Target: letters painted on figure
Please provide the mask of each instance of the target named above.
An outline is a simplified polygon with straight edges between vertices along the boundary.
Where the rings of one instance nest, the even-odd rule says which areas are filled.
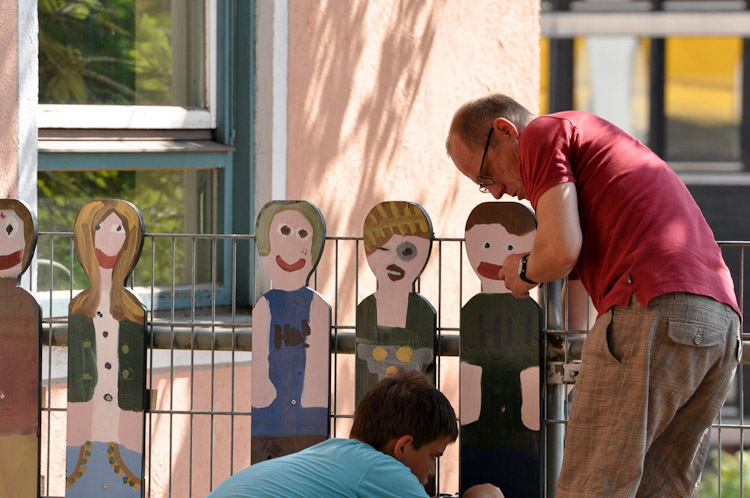
[[[260,261],[270,276],[273,288],[259,299],[253,310],[251,403],[252,407],[251,430],[251,462],[255,463],[295,452],[327,439],[330,426],[330,344],[331,308],[321,295],[308,287],[309,279],[321,256],[325,240],[325,221],[317,207],[307,201],[271,201],[262,208],[256,223],[256,243]]]
[[[17,497],[35,497],[39,495],[40,412],[41,318],[41,309],[31,293],[17,286],[20,276],[30,264],[37,241],[37,223],[35,217],[26,204],[14,199],[0,199],[0,496]]]
[[[146,400],[145,368],[146,364],[145,325],[146,309],[137,297],[124,287],[127,278],[136,264],[143,246],[144,232],[143,219],[137,208],[129,202],[118,200],[97,200],[85,204],[76,217],[74,236],[77,257],[90,281],[90,286],[76,296],[69,305],[68,339],[68,386],[66,464],[66,497],[114,496],[119,497],[141,497],[143,492],[143,455]]]
[[[536,233],[536,220],[531,210],[518,202],[489,202],[478,205],[467,218],[465,237],[466,251],[471,265],[482,283],[482,292],[471,298],[462,309],[460,327],[461,340],[460,355],[460,418],[461,424],[460,459],[460,488],[462,492],[476,484],[490,482],[498,486],[507,497],[521,496],[525,497],[540,496],[541,461],[540,456],[540,352],[541,310],[532,298],[515,299],[497,276],[506,257],[513,253],[525,254],[531,251]]]
[[[367,261],[377,280],[377,291],[358,304],[356,316],[356,400],[385,376],[399,368],[421,371],[435,376],[436,312],[429,302],[414,290],[415,282],[427,264],[431,249],[433,233],[429,217],[422,207],[414,203],[402,201],[389,201],[380,203],[373,207],[365,218],[363,230],[364,245]]]

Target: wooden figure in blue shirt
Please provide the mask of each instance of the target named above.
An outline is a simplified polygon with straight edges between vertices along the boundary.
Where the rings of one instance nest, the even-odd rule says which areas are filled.
[[[259,213],[256,224],[256,243],[261,262],[271,278],[273,288],[260,298],[253,309],[251,404],[251,464],[299,451],[327,439],[330,431],[330,349],[331,307],[320,294],[308,287],[310,277],[321,257],[325,240],[325,221],[317,206],[305,201],[270,201]]]
[[[68,385],[66,475],[66,497],[89,497],[96,496],[139,497],[143,495],[143,458],[146,399],[146,353],[145,330],[146,309],[136,296],[125,288],[125,283],[136,264],[143,246],[144,226],[141,214],[133,204],[121,200],[97,200],[85,204],[76,217],[74,236],[77,257],[90,281],[89,287],[74,297],[69,306],[68,339]]]
[[[531,251],[536,233],[536,217],[526,206],[515,202],[490,202],[478,205],[467,218],[465,237],[468,260],[482,283],[482,292],[471,298],[462,309],[460,324],[460,419],[461,425],[460,456],[460,490],[464,491],[474,485],[489,482],[499,487],[506,498],[541,496],[541,456],[540,446],[541,406],[540,395],[541,385],[540,368],[543,364],[540,345],[542,310],[532,298],[515,299],[498,276],[505,258],[512,253],[527,253]]]
[[[380,380],[400,368],[428,373],[434,384],[435,376],[436,324],[436,311],[422,295],[415,291],[415,282],[425,267],[429,258],[433,236],[431,221],[425,210],[417,204],[404,201],[387,201],[375,205],[366,216],[363,229],[363,241],[367,261],[377,280],[377,291],[359,302],[356,313],[355,397],[357,401]]]
[[[37,223],[34,215],[24,202],[13,199],[0,199],[0,498],[31,498],[39,496],[40,414],[41,324],[41,310],[34,296],[17,285],[22,274],[30,264],[37,241]]]

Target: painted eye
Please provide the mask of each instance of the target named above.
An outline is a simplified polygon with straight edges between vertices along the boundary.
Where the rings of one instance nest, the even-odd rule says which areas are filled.
[[[3,230],[6,234],[7,238],[13,238],[19,231],[19,224],[18,219],[14,216],[9,216],[4,222]]]
[[[285,224],[280,224],[278,227],[278,231],[281,235],[286,236],[287,236],[291,235],[292,231],[292,229],[289,225]]]
[[[309,233],[306,229],[302,228],[299,228],[297,232],[297,237],[300,239],[304,239],[308,237]]]
[[[97,231],[100,230],[101,227],[98,223],[95,227],[96,232]]]
[[[402,261],[409,261],[415,258],[418,253],[415,245],[409,242],[401,242],[396,249],[396,253]]]
[[[116,233],[122,231],[122,225],[118,225],[120,224],[116,225],[112,225],[110,229],[112,231],[110,232]]]
[[[490,249],[491,246],[490,242],[484,242],[484,244],[482,246],[482,250],[485,250]]]
[[[507,250],[510,251],[512,251],[514,248],[513,244],[508,244],[507,246]]]

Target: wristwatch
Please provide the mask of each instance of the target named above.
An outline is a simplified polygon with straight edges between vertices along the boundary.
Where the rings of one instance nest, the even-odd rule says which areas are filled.
[[[527,261],[529,254],[527,253],[521,257],[519,263],[518,274],[520,279],[527,283],[534,285],[538,285],[538,283],[526,277]]]

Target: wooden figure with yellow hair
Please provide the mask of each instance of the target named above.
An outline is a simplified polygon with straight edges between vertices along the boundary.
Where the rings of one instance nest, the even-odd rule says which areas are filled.
[[[97,200],[85,204],[76,217],[74,236],[77,257],[90,281],[90,286],[75,297],[69,305],[68,344],[68,384],[66,474],[66,497],[114,496],[119,497],[141,497],[143,492],[143,456],[146,401],[146,377],[145,308],[136,296],[124,287],[127,278],[135,266],[143,245],[144,234],[143,219],[137,208],[129,202],[118,200]]]
[[[540,343],[542,317],[540,308],[531,297],[515,299],[498,276],[504,260],[510,253],[530,253],[536,234],[536,218],[529,208],[517,202],[489,202],[478,205],[471,213],[466,222],[465,243],[469,262],[481,281],[482,292],[472,297],[462,308],[460,324],[460,420],[461,424],[460,457],[460,489],[462,493],[473,485],[489,482],[500,488],[505,497],[541,497],[541,478],[540,437],[541,411],[540,393],[541,387],[540,366],[542,362]]]
[[[399,368],[423,372],[435,378],[436,323],[436,311],[422,295],[415,291],[415,281],[425,267],[429,258],[433,236],[431,221],[423,208],[417,204],[404,201],[390,201],[376,204],[366,216],[363,231],[364,245],[367,261],[377,280],[377,290],[358,304],[356,313],[355,390],[357,401],[382,378]]]
[[[30,264],[37,239],[37,225],[36,218],[26,204],[16,199],[0,199],[0,498],[30,498],[39,496],[40,409],[41,329],[41,310],[34,296],[17,285],[22,274]]]

